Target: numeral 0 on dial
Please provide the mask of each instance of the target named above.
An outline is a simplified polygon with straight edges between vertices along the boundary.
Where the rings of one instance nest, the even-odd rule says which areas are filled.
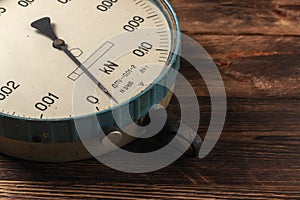
[[[92,104],[98,104],[99,103],[99,99],[97,97],[93,96],[88,96],[87,99],[88,102]]]

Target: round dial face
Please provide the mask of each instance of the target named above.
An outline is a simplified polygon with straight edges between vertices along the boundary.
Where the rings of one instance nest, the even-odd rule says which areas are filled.
[[[42,120],[63,119],[82,116],[100,112],[127,101],[147,88],[151,82],[157,79],[164,70],[170,58],[170,53],[172,46],[172,35],[169,20],[154,1],[144,0],[109,0],[105,1],[93,0],[54,0],[50,1],[34,0],[0,0],[0,36],[1,40],[0,59],[0,113],[8,116]],[[33,27],[32,23],[44,18],[51,20],[51,26],[55,35],[66,42],[60,47],[54,48],[53,41],[39,30]],[[84,105],[93,105],[93,111],[87,111],[73,112],[74,91],[81,94],[76,96],[78,102]],[[57,40],[58,45],[63,41]]]

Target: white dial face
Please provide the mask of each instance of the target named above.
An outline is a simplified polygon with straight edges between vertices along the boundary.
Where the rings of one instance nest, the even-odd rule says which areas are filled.
[[[50,0],[45,1],[39,0],[0,0],[0,36],[1,40],[0,59],[0,113],[11,116],[35,119],[62,119],[92,114],[89,110],[74,114],[72,104],[75,90],[85,90],[79,98],[83,105],[92,104],[95,112],[101,111],[110,108],[118,103],[123,103],[142,91],[162,73],[169,58],[172,36],[167,20],[161,11],[152,1],[146,0]],[[117,102],[112,103],[112,98],[100,89],[80,67],[64,52],[52,46],[52,40],[31,27],[31,23],[46,16],[50,18],[55,34],[66,42],[68,49],[95,78],[104,86]]]

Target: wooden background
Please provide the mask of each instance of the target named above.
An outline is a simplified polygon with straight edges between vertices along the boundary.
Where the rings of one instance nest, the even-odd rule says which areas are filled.
[[[228,96],[228,115],[224,131],[216,147],[206,159],[190,159],[183,157],[167,168],[150,174],[127,174],[118,172],[100,164],[94,160],[55,164],[45,164],[28,162],[0,156],[0,197],[13,198],[44,199],[80,198],[143,199],[147,198],[158,199],[164,198],[183,199],[300,199],[300,75],[300,0],[224,0],[170,0],[179,15],[183,32],[197,40],[211,55],[222,73]],[[183,62],[181,71],[191,82],[199,97],[202,115],[199,133],[204,133],[209,122],[210,110],[210,103],[205,85],[187,63]],[[130,146],[131,149],[156,145],[154,141],[137,141]],[[170,105],[170,110],[177,111],[176,101]]]

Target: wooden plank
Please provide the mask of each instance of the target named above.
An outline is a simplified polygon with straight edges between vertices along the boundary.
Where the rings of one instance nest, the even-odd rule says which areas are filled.
[[[300,93],[300,55],[299,51],[300,47],[300,37],[260,36],[239,36],[203,35],[194,35],[193,38],[206,49],[221,71],[222,77],[225,83],[227,94],[230,97],[264,98],[268,97],[291,98],[298,98]],[[181,73],[189,80],[199,96],[209,96],[206,87],[201,78],[189,63],[183,61]],[[197,52],[193,52],[196,54],[190,56],[197,56]]]
[[[266,0],[262,1],[250,0],[228,0],[224,1],[216,0],[199,0],[195,1],[187,0],[171,0],[180,19],[183,31],[192,34],[236,35],[300,35],[300,2],[296,0]]]
[[[5,198],[12,198],[12,197],[24,199],[68,199],[73,198],[96,199],[94,198],[103,199],[162,199],[168,197],[168,199],[182,199],[186,200],[213,199],[261,199],[295,199],[299,196],[299,191],[292,191],[287,189],[286,191],[275,189],[277,188],[266,188],[262,192],[259,187],[247,188],[240,188],[235,186],[229,187],[220,187],[212,186],[214,187],[202,186],[191,186],[179,185],[179,189],[169,185],[164,185],[156,186],[158,185],[130,184],[116,184],[108,185],[104,184],[84,185],[79,184],[71,185],[68,184],[64,185],[52,183],[38,182],[26,182],[22,183],[11,181],[12,182],[0,183],[0,190],[1,192],[0,197]]]
[[[229,100],[228,118],[221,139],[211,154],[203,160],[182,158],[163,170],[147,174],[127,174],[115,171],[93,160],[67,163],[49,164],[20,161],[0,156],[0,189],[2,197],[43,198],[70,198],[74,197],[91,198],[160,198],[188,199],[211,198],[247,199],[251,197],[258,199],[294,199],[300,196],[300,162],[299,158],[300,152],[300,126],[298,122],[300,110],[300,101],[291,99],[263,99],[249,100],[233,98]],[[203,116],[200,132],[204,131],[210,116],[209,99],[201,98],[200,103]],[[158,145],[152,140],[142,141],[137,141],[134,145],[139,148],[148,146],[152,147]],[[179,111],[174,102],[170,108],[174,113]]]
[[[264,131],[268,132],[279,131],[290,131],[295,132],[300,131],[300,126],[299,122],[300,116],[300,101],[297,99],[279,99],[275,98],[269,99],[251,99],[229,98],[228,101],[227,112],[227,116],[224,131],[229,132],[238,132],[236,133],[251,131],[249,132],[257,131],[261,132]],[[201,116],[200,119],[200,132],[206,132],[206,129],[210,122],[211,110],[210,99],[207,97],[200,97],[199,100]],[[180,108],[174,100],[169,107],[169,111],[179,115],[180,111]],[[195,109],[192,105],[191,107],[185,106],[185,107],[189,113]],[[198,122],[194,119],[190,119],[190,123],[194,124]]]

